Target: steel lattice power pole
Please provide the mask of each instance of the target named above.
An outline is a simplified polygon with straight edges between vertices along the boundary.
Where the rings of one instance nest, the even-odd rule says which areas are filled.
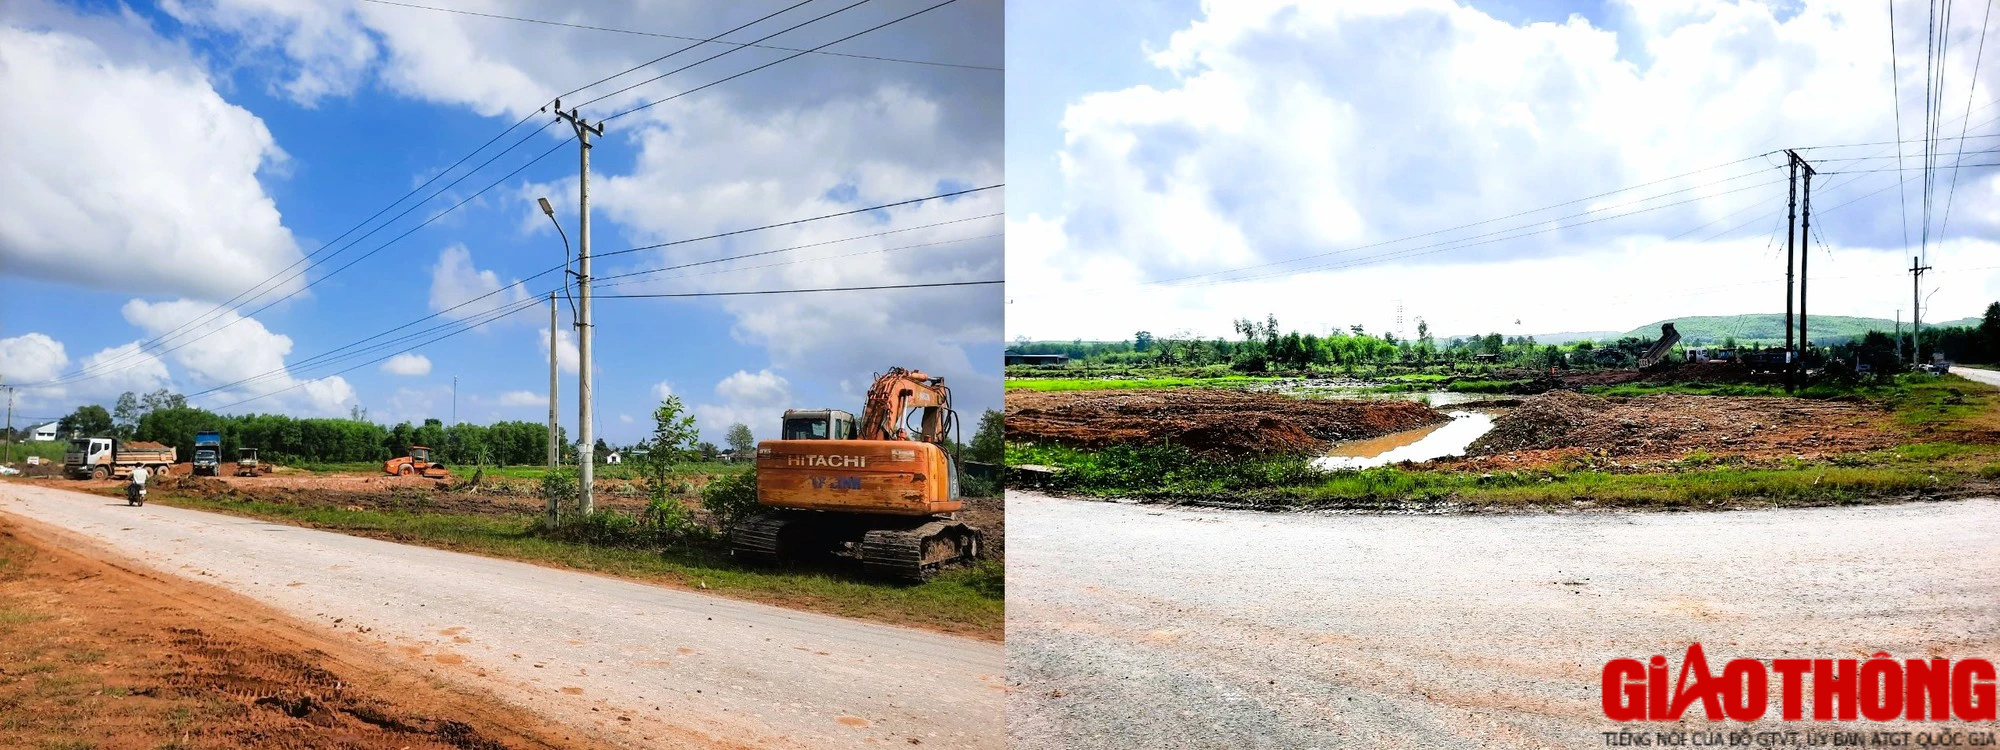
[[[1785,328],[1786,386],[1788,391],[1795,388],[1797,380],[1796,374],[1793,307],[1794,295],[1794,270],[1796,266],[1795,248],[1796,244],[1795,230],[1797,225],[1796,209],[1798,186],[1798,170],[1799,160],[1796,154],[1788,151],[1790,158],[1790,169],[1787,222],[1787,256],[1785,312]]]
[[[578,303],[577,318],[579,358],[579,511],[587,515],[594,511],[594,439],[592,419],[590,273],[590,237],[588,187],[590,136],[603,134],[602,122],[592,126],[573,109],[569,112],[562,112],[558,99],[555,114],[572,125],[579,143],[579,172]]]
[[[1811,238],[1810,228],[1811,180],[1815,172],[1809,163],[1800,158],[1798,164],[1803,170],[1801,224],[1800,239],[1806,248],[1800,256],[1799,283],[1799,345],[1801,350],[1799,368],[1803,375],[1806,368],[1806,354],[1811,350],[1808,335],[1807,293],[1809,282],[1808,269],[1809,265]],[[1794,153],[1793,158],[1798,158]]]

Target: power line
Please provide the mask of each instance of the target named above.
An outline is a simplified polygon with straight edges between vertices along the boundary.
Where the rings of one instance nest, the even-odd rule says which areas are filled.
[[[237,310],[248,304],[248,299],[239,304],[235,303],[243,299],[244,295],[262,288],[267,283],[295,267],[306,259],[302,257],[301,261],[296,261],[285,269],[281,270],[276,274],[227,302],[217,306],[217,308],[197,317],[169,332],[157,337],[109,361],[99,363],[93,368],[86,368],[66,377],[38,385],[57,385],[83,381],[96,378],[108,373],[129,369],[137,364],[142,356],[153,353],[152,350],[156,349],[167,340],[178,335],[183,331],[190,331],[201,324],[211,320],[219,319],[221,315]],[[326,275],[314,280],[276,300],[261,307],[247,315],[242,316],[223,325],[179,344],[159,353],[163,354],[173,351],[239,323],[244,318],[252,316],[276,304],[292,297],[302,291],[343,271],[364,259],[411,234],[446,214],[460,207],[495,187],[502,182],[544,158],[562,145],[566,145],[568,141],[564,141],[551,149],[542,153],[532,160],[505,176],[456,204],[434,215],[417,226],[409,230],[369,252]],[[544,126],[508,147],[458,178],[449,184],[409,207],[367,233],[354,239],[327,256],[326,260],[343,252],[357,243],[411,212],[424,203],[441,195],[467,178],[481,170],[501,157],[517,148],[538,133],[547,128],[547,123]],[[457,161],[421,185],[386,206],[375,214],[336,238],[334,242],[322,247],[320,251],[315,251],[315,256],[338,243],[340,239],[372,221],[388,210],[443,176],[495,142],[531,118],[534,114],[531,113],[509,127]],[[589,88],[603,82],[613,79],[681,53],[700,45],[700,41],[696,44],[687,46],[640,66],[635,67],[609,77],[601,79],[585,86],[572,90],[564,95]],[[800,2],[736,27],[717,35],[713,38],[704,41],[714,41],[720,37],[748,27],[805,4],[811,0],[802,0]],[[740,46],[705,59],[692,65],[682,67],[668,73],[657,76],[641,84],[659,80],[667,76],[684,70],[722,55],[742,49]],[[306,269],[302,269],[283,280],[288,281],[297,278],[324,260],[316,261],[307,265]],[[833,14],[827,14],[790,27],[779,33],[799,28],[805,25],[824,18]],[[731,76],[720,81],[716,81],[699,88],[705,88],[742,75],[740,72],[735,76]],[[251,300],[263,296],[264,292],[260,292],[251,296]],[[853,5],[857,5],[870,0],[861,0]],[[769,67],[769,63],[753,70]],[[635,87],[637,85],[620,90],[625,91]],[[794,55],[784,59],[788,60],[799,55]],[[770,38],[774,34],[764,38]],[[94,368],[95,372],[89,372]]]
[[[1896,141],[1898,146],[1896,155],[1899,168],[1903,166],[1901,145],[1903,141],[1900,125],[1900,92],[1894,15],[1893,11],[1895,0],[1887,0],[1890,21],[1888,31],[1891,46],[1892,88],[1892,111],[1895,124]],[[1903,241],[1906,250],[1908,242],[1907,211],[1907,195],[1901,188],[1903,183],[1899,181],[1899,206],[1901,217]]]
[[[248,304],[248,300],[242,304],[230,305],[240,299],[244,296],[240,294],[235,298],[207,314],[198,317],[190,321],[174,331],[152,340],[133,350],[110,361],[99,363],[98,367],[105,368],[93,374],[85,375],[83,370],[78,373],[60,381],[52,381],[51,384],[62,384],[91,379],[106,374],[129,368],[136,365],[139,358],[145,354],[149,354],[154,349],[181,330],[187,329],[213,319],[219,318],[221,314],[233,311],[241,308],[244,304]],[[501,157],[517,148],[542,130],[547,129],[548,125],[547,123],[535,132],[497,153],[495,155],[444,187],[419,201],[369,232],[359,237],[336,250],[332,254],[327,256],[328,259],[343,252],[355,244],[364,239],[404,216],[418,207],[432,199],[448,191],[460,182],[483,169]],[[390,204],[373,216],[345,232],[342,237],[367,224],[384,212],[401,202],[436,180],[449,172],[496,141],[524,123],[533,116],[532,112],[521,120],[487,141],[487,143],[463,157],[418,187]],[[599,84],[622,76],[634,71],[651,65],[672,57],[695,47],[700,46],[700,42],[695,44],[686,46],[641,65],[626,69],[626,70],[608,77],[599,79],[591,83],[565,93],[564,96],[592,87]],[[723,32],[708,40],[702,41],[713,41],[727,35],[764,21],[805,4],[812,0],[803,0],[792,5],[735,27],[729,30]],[[417,228],[427,225],[438,218],[461,206],[480,195],[486,192],[501,182],[503,182],[514,174],[524,169],[529,165],[524,165],[520,168],[516,168],[515,172],[490,185],[455,205],[433,216],[422,224],[420,224]],[[349,263],[334,271],[333,273],[310,282],[303,287],[288,294],[284,297],[278,300],[259,308],[257,311],[253,311],[250,315],[254,315],[259,312],[295,295],[299,292],[316,284],[352,266],[357,260]],[[240,318],[204,334],[167,350],[169,352],[179,348],[187,344],[218,332],[240,322]],[[416,230],[413,229],[382,245],[362,257],[364,258],[407,236]],[[320,262],[316,261],[291,276],[286,278],[285,281],[289,281],[302,275],[308,270]],[[692,64],[666,73],[649,80],[658,80],[668,75],[679,72],[693,66]],[[738,47],[720,54],[706,58],[703,62],[714,59],[722,54],[727,54],[742,48]],[[551,148],[549,152],[545,152],[529,163],[530,165],[547,156],[555,148]],[[280,271],[278,274],[274,274],[273,278],[283,274],[292,268],[297,266],[297,261],[292,266]],[[267,279],[255,287],[251,290],[246,290],[246,294],[250,291],[260,288],[272,279]],[[113,369],[115,365],[120,364],[117,360],[123,360],[130,363],[124,366]],[[806,24],[802,23],[789,28],[786,30],[796,29]],[[318,252],[322,252],[328,247],[332,247],[334,243],[330,243],[320,251],[316,251],[315,256]],[[251,299],[262,296],[262,291],[257,294],[253,295]],[[804,23],[810,23],[820,19],[813,19]],[[336,237],[335,244],[340,240]],[[695,65],[701,64],[698,61]],[[865,2],[868,0],[861,0]]]
[[[511,289],[518,289],[526,282],[566,268],[566,263],[550,267],[508,286],[500,287],[457,304],[387,330],[288,365],[194,395],[235,387],[251,380],[272,377],[346,358],[352,354],[329,359],[334,355],[484,300]],[[706,240],[783,227],[952,197],[998,188],[1004,183],[980,188],[949,192],[930,196],[728,232],[602,254],[599,257]],[[761,256],[844,241],[867,238],[981,218],[990,218],[998,214],[987,215],[899,230],[879,232],[836,240],[691,263],[667,268],[608,277],[615,278]],[[398,341],[443,329],[454,324],[448,323],[401,337]],[[383,344],[375,344],[359,351],[377,350]]]
[[[808,51],[787,47],[749,43],[724,42],[680,35],[562,22],[457,9],[428,6],[384,0],[362,0],[370,3],[496,19],[586,30],[661,38],[710,42],[791,52]],[[814,50],[809,50],[815,54],[890,62],[953,68],[999,71],[1004,71],[1004,67],[954,63]]]
[[[943,0],[943,1],[872,27],[755,67],[707,84],[658,100],[622,111],[602,119],[601,122],[607,122],[699,91],[742,76],[762,70],[838,43],[844,42],[951,4],[958,0]],[[854,4],[833,12],[838,13],[869,1],[860,0]],[[632,89],[628,87],[617,92],[598,97],[595,101]],[[648,81],[633,85],[644,85]]]
[[[1980,42],[1975,58],[1971,80],[1968,87],[1967,108],[1968,113],[1964,120],[1969,123],[1969,115],[1980,69],[1980,64],[1983,59],[1983,49],[1994,0],[1988,0],[1986,12],[1982,20]],[[1944,215],[1940,224],[1939,233],[1941,243],[1948,225],[1960,166],[1955,163],[1952,170],[1952,179],[1948,191]],[[1962,161],[1964,144],[1963,123],[1961,137],[1957,145],[1958,155],[1955,160]]]
[[[843,287],[681,293],[601,295],[601,299],[675,298],[824,293],[974,286],[1004,284],[1003,279],[972,281],[914,283],[910,284]],[[221,411],[297,389],[317,380],[347,373],[467,332],[526,310],[539,307],[541,299],[536,296],[515,302],[479,320],[424,342],[404,348],[311,380],[303,380],[284,388],[216,407],[215,411]]]
[[[1533,226],[1587,216],[1599,212],[1646,202],[1657,198],[1760,174],[1760,170],[1621,204],[1593,209],[1566,216],[1548,219],[1477,235],[1363,257],[1347,262],[1311,266],[1252,276],[1218,280],[1181,287],[1188,288],[1259,280],[1292,274],[1352,267],[1396,258],[1421,256],[1551,232],[1654,211],[1770,185],[1776,182],[1763,182],[1722,192],[1712,196],[1698,196],[1674,202],[1571,224],[1563,224],[1527,231],[1520,231]]]
[[[714,297],[760,295],[817,293],[953,287],[1004,284],[1003,279],[972,281],[915,283],[909,284],[819,288],[709,292],[663,293],[603,295],[599,298],[622,299]]]

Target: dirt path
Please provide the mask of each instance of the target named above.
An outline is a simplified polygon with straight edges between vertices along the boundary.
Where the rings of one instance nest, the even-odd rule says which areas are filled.
[[[0,512],[29,517],[140,558],[152,566],[236,591],[441,678],[485,689],[545,716],[563,717],[633,747],[847,747],[885,744],[988,748],[1002,744],[1001,649],[997,644],[790,610],[537,566],[167,507],[128,508],[94,496],[11,482],[0,486]]]
[[[53,529],[0,515],[0,747],[150,747],[259,748],[274,745],[393,750],[400,748],[584,748],[588,744],[564,737],[572,732],[487,696],[437,686],[413,674],[384,670],[368,657],[257,603],[216,588],[147,572],[128,561],[107,561],[81,555],[57,541]]]
[[[1897,657],[1994,657],[2000,644],[2000,500],[1977,500],[1887,506],[1686,514],[1588,514],[1442,517],[1192,511],[1009,493],[1008,508],[1018,534],[1010,560],[1008,622],[1008,733],[1015,746],[1112,748],[1293,747],[1473,748],[1603,747],[1600,731],[1627,728],[1602,718],[1598,680],[1607,659],[1668,654],[1678,663],[1689,642],[1703,642],[1712,664],[1736,657],[1862,658],[1880,648]],[[1894,731],[1938,728],[1892,722],[1863,728]]]

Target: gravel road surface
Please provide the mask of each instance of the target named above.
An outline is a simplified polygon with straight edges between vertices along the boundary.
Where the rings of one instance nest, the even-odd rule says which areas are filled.
[[[1667,654],[1677,666],[1689,642],[1703,642],[1712,666],[1732,658],[1863,658],[1879,649],[1897,656],[1997,656],[2000,642],[2000,501],[1980,500],[1866,507],[1703,513],[1409,516],[1201,511],[1009,493],[1008,510],[1015,533],[1008,580],[1008,730],[1013,746],[1037,748],[1602,747],[1601,731],[1629,728],[1603,719],[1598,692],[1602,666],[1610,658]]]
[[[636,747],[804,747],[910,746],[997,748],[1002,746],[1003,649],[997,644],[803,612],[568,571],[171,507],[129,508],[107,497],[19,484],[0,484],[0,511],[41,522],[149,566],[234,590],[441,677],[490,690],[497,696],[622,745]]]

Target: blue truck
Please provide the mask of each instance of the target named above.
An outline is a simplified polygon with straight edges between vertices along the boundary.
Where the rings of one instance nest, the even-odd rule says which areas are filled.
[[[221,444],[219,431],[211,430],[197,431],[194,442],[193,473],[197,475],[214,476],[218,475],[218,468]]]

